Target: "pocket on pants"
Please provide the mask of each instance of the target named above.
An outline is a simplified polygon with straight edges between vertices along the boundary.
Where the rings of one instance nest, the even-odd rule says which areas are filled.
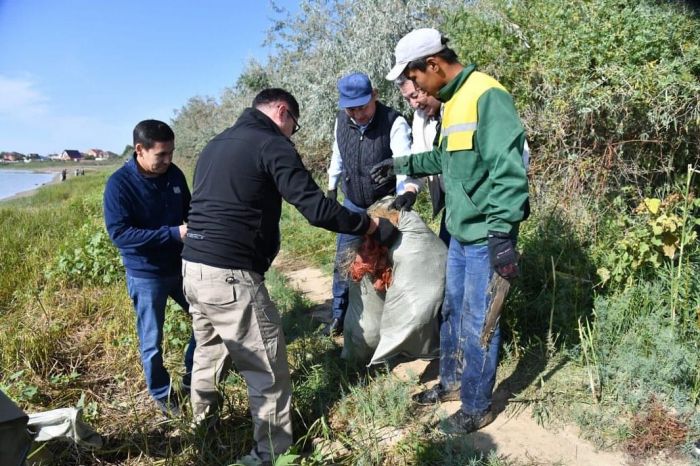
[[[253,301],[256,315],[262,327],[267,325],[265,324],[273,324],[276,326],[281,326],[281,316],[271,299],[268,291],[263,280],[254,282]]]
[[[203,304],[217,305],[217,306],[230,304],[236,302],[237,296],[235,285],[224,281],[223,283],[210,283],[202,282],[197,285],[197,301]]]

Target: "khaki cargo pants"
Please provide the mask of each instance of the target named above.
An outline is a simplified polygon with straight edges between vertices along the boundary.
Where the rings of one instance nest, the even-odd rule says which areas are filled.
[[[279,313],[270,298],[261,275],[251,271],[223,269],[183,260],[183,286],[193,320],[194,335],[197,343],[192,374],[191,399],[195,421],[201,421],[218,410],[220,401],[217,385],[225,374],[229,365],[228,356],[247,383],[250,409],[254,426],[254,438],[258,455],[264,460],[270,460],[272,456],[282,454],[292,443],[292,426],[290,417],[291,385],[284,337]]]

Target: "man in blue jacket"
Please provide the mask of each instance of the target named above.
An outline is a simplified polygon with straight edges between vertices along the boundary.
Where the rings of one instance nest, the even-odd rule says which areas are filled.
[[[167,124],[156,120],[145,120],[136,125],[133,132],[134,153],[131,159],[108,178],[104,194],[104,218],[110,237],[119,250],[126,270],[127,288],[135,309],[141,359],[149,392],[162,412],[167,415],[179,415],[178,396],[171,396],[171,379],[163,364],[162,343],[166,303],[169,296],[187,312],[188,305],[182,290],[181,262],[182,240],[187,230],[186,222],[191,196],[183,173],[172,161],[174,146],[174,133]],[[189,392],[195,342],[192,335],[185,356],[185,373],[182,383],[183,391]]]

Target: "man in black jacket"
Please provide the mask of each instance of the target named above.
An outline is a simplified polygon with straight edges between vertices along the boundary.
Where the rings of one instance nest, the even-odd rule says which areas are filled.
[[[215,137],[202,151],[196,165],[189,223],[182,256],[185,295],[189,301],[197,347],[194,357],[191,397],[195,421],[200,422],[217,412],[219,400],[216,384],[224,374],[230,357],[248,385],[250,409],[253,418],[255,446],[251,454],[265,462],[282,453],[293,443],[290,414],[291,386],[280,316],[264,285],[264,275],[279,250],[280,238],[279,224],[282,198],[294,206],[313,225],[333,231],[358,235],[372,234],[381,242],[389,243],[396,235],[396,229],[386,220],[371,219],[365,214],[351,212],[325,196],[304,166],[290,138],[298,130],[299,106],[294,97],[284,89],[262,90],[233,126]]]

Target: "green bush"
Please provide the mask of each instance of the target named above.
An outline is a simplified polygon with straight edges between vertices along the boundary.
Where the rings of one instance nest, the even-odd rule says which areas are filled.
[[[698,163],[700,140],[700,45],[697,38],[700,21],[682,2],[665,2],[650,0],[602,0],[565,2],[508,0],[484,0],[471,3],[446,24],[445,32],[465,62],[473,62],[494,75],[512,92],[525,123],[534,149],[533,165],[536,173],[546,176],[535,183],[564,185],[570,196],[576,192],[603,193],[611,181],[613,187],[629,181],[635,182],[666,179],[676,171],[684,174],[686,163]]]
[[[123,279],[123,269],[117,249],[113,246],[106,231],[100,221],[94,220],[85,224],[66,239],[59,252],[54,262],[50,264],[45,273],[47,279],[58,279],[75,285],[90,284],[109,284]]]

